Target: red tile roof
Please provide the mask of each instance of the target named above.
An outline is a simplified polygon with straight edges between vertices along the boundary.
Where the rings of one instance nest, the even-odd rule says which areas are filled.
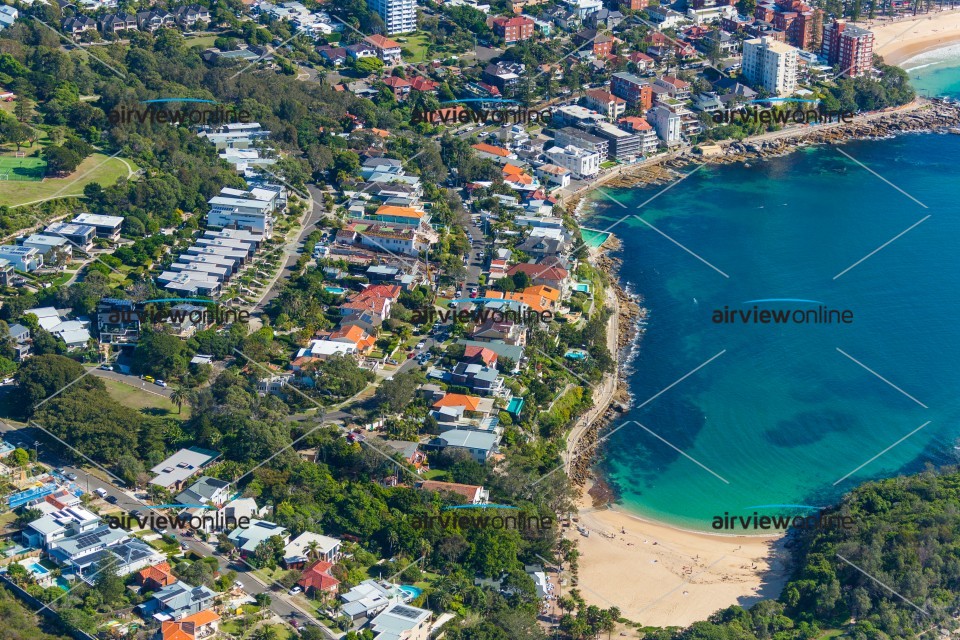
[[[508,269],[507,275],[512,276],[516,273],[524,273],[532,279],[538,278],[543,278],[551,280],[564,280],[570,273],[563,267],[524,263],[514,265]]]

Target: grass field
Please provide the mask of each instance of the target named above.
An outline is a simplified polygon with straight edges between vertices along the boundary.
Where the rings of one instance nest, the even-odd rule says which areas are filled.
[[[46,167],[46,162],[40,158],[31,157],[0,156],[0,180],[7,181],[39,181],[43,179]]]
[[[404,61],[410,63],[420,63],[426,61],[426,50],[431,41],[429,34],[423,33],[414,33],[416,34],[405,36],[401,36],[395,39],[399,42],[404,53]],[[405,55],[408,50],[410,52],[410,56]],[[405,43],[400,41],[405,39]]]
[[[166,397],[147,392],[127,384],[106,378],[101,378],[105,385],[110,396],[125,406],[155,415],[171,417],[184,420],[190,416],[190,408],[184,404],[182,413],[178,414],[176,406]]]
[[[119,158],[111,158],[104,154],[96,153],[85,159],[73,174],[64,178],[48,178],[38,182],[0,181],[0,206],[14,206],[54,197],[65,197],[82,195],[84,186],[95,181],[105,187],[114,184],[119,178],[128,176],[127,164]],[[135,172],[138,168],[130,161],[126,161]],[[23,158],[19,160],[27,160],[31,158]]]

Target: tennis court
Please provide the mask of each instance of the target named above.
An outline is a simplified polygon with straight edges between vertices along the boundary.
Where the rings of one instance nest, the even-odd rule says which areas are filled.
[[[40,158],[30,157],[0,156],[0,181],[12,180],[13,181],[39,181],[43,179],[46,169],[46,162]]]

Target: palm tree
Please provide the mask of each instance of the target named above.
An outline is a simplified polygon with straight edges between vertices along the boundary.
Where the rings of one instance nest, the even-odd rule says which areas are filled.
[[[311,540],[307,546],[307,554],[308,558],[315,559],[319,559],[319,551],[320,545],[317,540]]]
[[[170,397],[170,399],[178,408],[178,414],[180,414],[182,410],[182,404],[191,404],[191,392],[184,387],[178,386],[173,392]]]

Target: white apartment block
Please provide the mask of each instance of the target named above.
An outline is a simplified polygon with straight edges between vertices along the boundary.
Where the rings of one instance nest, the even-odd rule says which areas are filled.
[[[245,229],[269,236],[272,230],[272,207],[270,201],[224,196],[216,196],[207,201],[211,208],[207,215],[207,226],[218,228],[230,228]]]
[[[765,89],[772,95],[778,96],[789,95],[795,92],[797,85],[798,50],[794,47],[766,37],[743,41],[742,71],[752,84]]]
[[[657,137],[670,147],[681,143],[681,116],[666,106],[662,105],[657,105],[647,112],[647,119],[653,127],[656,132]]]
[[[370,9],[377,12],[383,20],[386,26],[386,34],[390,35],[413,32],[417,27],[416,4],[415,0],[367,0],[367,4]]]
[[[593,176],[599,173],[599,167],[601,159],[599,154],[570,145],[563,148],[555,147],[548,149],[545,153],[551,163],[558,166],[569,170],[575,179],[581,179]]]

